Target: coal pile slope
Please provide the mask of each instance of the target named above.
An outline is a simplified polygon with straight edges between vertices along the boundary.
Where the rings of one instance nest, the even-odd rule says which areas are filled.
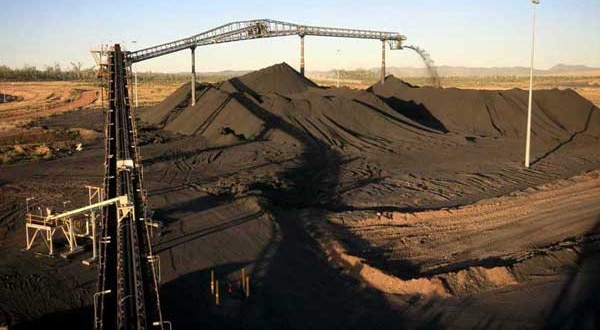
[[[146,123],[152,125],[160,125],[166,123],[170,117],[176,114],[181,109],[187,107],[191,99],[191,91],[189,83],[186,83],[181,86],[164,100],[158,104],[139,114],[140,119]]]
[[[521,137],[525,135],[528,92],[518,89],[497,91],[493,90],[463,90],[454,88],[442,89],[427,87],[414,87],[392,76],[388,76],[384,85],[376,84],[368,89],[390,104],[408,111],[417,110],[436,119],[449,131],[468,135],[487,136]],[[600,137],[600,112],[593,104],[572,90],[562,90],[555,89],[534,91],[534,97],[532,129],[534,136],[546,139],[563,139],[575,134],[582,133],[596,137]],[[407,102],[413,102],[413,109],[401,106]],[[416,114],[404,113],[410,117]]]
[[[233,81],[238,81],[252,90],[261,93],[271,93],[286,94],[297,93],[305,91],[311,87],[317,87],[317,85],[303,76],[287,64],[284,62],[260,70],[249,73],[240,77],[229,80],[230,84]]]
[[[162,126],[167,131],[190,136],[202,136],[213,145],[245,140],[272,139],[276,135],[279,142],[285,143],[304,139],[342,149],[360,151],[371,150],[392,151],[411,143],[437,140],[444,131],[430,125],[423,125],[403,115],[369,92],[344,88],[336,89],[317,88],[315,84],[283,63],[214,85],[201,85],[198,89],[196,105],[191,107],[185,97],[189,95],[184,86],[159,105],[147,110],[141,118],[145,123]]]

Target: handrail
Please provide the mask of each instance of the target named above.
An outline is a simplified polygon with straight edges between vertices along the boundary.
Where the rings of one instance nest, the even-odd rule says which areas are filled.
[[[114,204],[125,205],[129,204],[129,198],[125,195],[121,196],[110,199],[97,203],[93,204],[80,208],[69,211],[55,215],[52,215],[46,218],[48,220],[55,220],[68,217],[86,212],[95,209]]]

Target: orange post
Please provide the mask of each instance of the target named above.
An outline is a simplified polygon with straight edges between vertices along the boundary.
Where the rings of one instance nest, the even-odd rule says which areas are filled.
[[[215,285],[215,303],[218,307],[220,304],[219,287],[219,282],[220,281],[216,280]]]
[[[241,280],[242,292],[244,293],[246,292],[245,281],[245,276],[246,278],[245,272],[245,268],[242,268],[241,273]]]
[[[211,295],[214,295],[215,293],[215,285],[214,270],[211,270],[211,276],[210,285]]]
[[[245,283],[246,290],[245,293],[245,297],[248,298],[250,297],[250,276],[246,276]]]

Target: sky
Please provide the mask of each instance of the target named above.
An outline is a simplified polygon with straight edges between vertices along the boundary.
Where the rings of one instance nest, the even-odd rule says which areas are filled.
[[[85,68],[95,64],[89,51],[103,43],[121,43],[130,51],[190,36],[229,22],[261,18],[267,18],[305,25],[327,26],[400,32],[408,38],[406,44],[416,45],[427,50],[437,65],[482,67],[529,66],[530,54],[532,5],[530,0],[406,0],[384,1],[379,0],[345,1],[310,0],[296,1],[210,1],[106,0],[100,1],[78,0],[9,0],[3,2],[0,12],[0,64],[15,67],[30,65],[43,69],[45,65],[57,63],[66,68],[70,62],[82,62]],[[559,63],[600,67],[600,0],[542,0],[537,9],[535,68],[546,69]],[[196,50],[196,70],[200,72],[227,70],[247,70],[256,69],[284,61],[298,69],[300,43],[298,37],[292,36],[228,43],[201,47]],[[380,42],[376,40],[359,40],[306,36],[305,41],[306,70],[350,69],[379,67],[381,54]],[[136,64],[136,71],[181,72],[190,71],[190,51],[183,51]],[[423,66],[417,55],[409,50],[387,51],[387,66]]]

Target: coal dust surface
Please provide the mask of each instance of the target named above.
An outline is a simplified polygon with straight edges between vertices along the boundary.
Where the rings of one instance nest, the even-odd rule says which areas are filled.
[[[154,233],[154,250],[160,255],[162,315],[178,330],[204,327],[279,329],[411,328],[544,327],[581,328],[598,326],[600,287],[592,276],[599,268],[600,110],[571,89],[534,91],[531,168],[523,168],[528,93],[523,90],[468,90],[412,86],[393,75],[365,90],[320,87],[283,62],[221,83],[195,85],[196,105],[192,105],[190,84],[185,84],[160,103],[137,111],[144,180],[154,218],[162,224]],[[62,207],[62,200],[71,200],[74,207],[86,203],[84,184],[102,185],[104,148],[101,140],[70,156],[52,160],[0,165],[0,321],[20,329],[59,325],[75,328],[91,328],[96,269],[79,264],[86,254],[67,260],[42,256],[45,248],[40,240],[32,251],[24,251],[24,199],[35,194],[35,204]],[[43,119],[46,127],[72,126],[102,132],[100,112],[72,112]],[[210,291],[211,269],[220,282],[221,305],[216,307]],[[250,276],[250,298],[244,298],[239,288],[242,269]]]

